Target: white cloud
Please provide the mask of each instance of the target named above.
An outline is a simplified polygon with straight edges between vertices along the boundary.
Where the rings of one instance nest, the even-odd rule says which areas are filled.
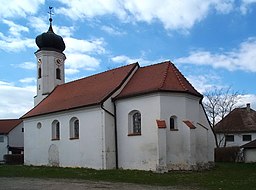
[[[68,58],[65,63],[66,67],[66,69],[65,71],[67,75],[70,74],[75,74],[79,72],[79,69],[88,70],[95,70],[99,67],[100,63],[101,62],[97,59],[88,55],[79,53],[74,53],[70,54],[67,54]]]
[[[248,10],[250,5],[254,3],[256,3],[256,0],[242,0],[242,2],[240,8],[241,12],[244,14],[246,14]]]
[[[0,9],[0,18],[6,18],[15,17],[17,16],[24,17],[27,15],[35,14],[38,10],[40,5],[44,4],[45,0],[11,0],[5,1],[7,0],[1,0],[0,3],[1,4]]]
[[[30,70],[34,70],[36,67],[36,63],[32,62],[26,62],[16,65],[12,65],[12,66],[25,69]]]
[[[215,68],[224,68],[230,70],[230,71],[235,70],[241,70],[253,72],[256,72],[256,38],[250,38],[246,41],[241,43],[238,48],[231,51],[216,53],[215,54],[208,51],[192,51],[189,56],[185,57],[178,58],[173,61],[176,63],[185,63],[199,65],[209,65],[214,67]]]
[[[103,39],[95,39],[91,41],[84,40],[69,37],[65,38],[64,38],[67,48],[66,46],[65,54],[66,54],[68,58],[66,61],[65,66],[66,64],[66,69],[65,71],[67,75],[70,75],[79,73],[81,71],[78,69],[89,70],[95,70],[99,68],[100,62],[100,60],[92,56],[92,55],[99,54],[104,54],[106,51],[104,47],[105,43]]]
[[[90,41],[73,38],[64,38],[65,43],[67,47],[66,48],[66,52],[69,53],[94,53],[101,54],[105,53],[104,43],[105,45],[105,43],[103,39],[97,39]]]
[[[16,24],[12,21],[4,19],[3,22],[3,23],[8,25],[9,27],[9,31],[12,36],[19,37],[21,36],[21,32],[29,32],[29,28],[26,27],[21,25]]]
[[[35,84],[36,83],[36,79],[33,77],[27,77],[29,78],[20,79],[19,82],[24,83],[34,83]]]
[[[187,29],[191,28],[194,24],[200,21],[205,18],[210,10],[214,9],[216,12],[225,14],[230,12],[233,8],[233,0],[188,0],[162,0],[160,4],[158,1],[152,0],[107,0],[91,0],[83,1],[75,0],[71,1],[67,0],[58,0],[65,6],[59,9],[56,9],[56,12],[63,14],[63,13],[72,19],[76,20],[90,18],[98,16],[102,16],[107,14],[114,15],[124,22],[145,22],[150,23],[155,21],[159,21],[163,24],[166,29],[174,30],[179,29]]]
[[[161,62],[165,61],[161,59],[157,60],[147,60],[141,57],[139,58],[131,58],[125,55],[120,55],[118,56],[112,57],[111,60],[112,61],[115,63],[121,64],[122,65],[131,64],[137,62],[142,66],[153,64],[160,62]]]
[[[112,26],[112,27],[104,25],[104,26],[101,27],[101,31],[102,30],[106,32],[111,35],[117,35],[118,36],[127,34],[125,33],[127,32],[122,32],[117,29],[117,28]]]
[[[49,22],[48,17],[30,17],[29,22],[29,26],[35,30],[38,34],[40,34],[44,32],[47,32],[49,28]],[[54,33],[63,37],[69,37],[73,35],[74,31],[75,30],[73,26],[59,26],[54,23],[53,24],[53,29]]]
[[[17,51],[25,50],[27,48],[36,48],[36,46],[34,42],[34,39],[25,38],[23,39],[19,39],[11,37],[7,37],[3,39],[1,39],[1,34],[0,37],[0,49],[7,52],[19,52]]]
[[[14,84],[2,81],[0,81],[0,108],[0,118],[19,118],[33,107],[33,97],[35,94],[36,87],[34,86],[20,87],[14,85]]]
[[[105,1],[99,0],[89,0],[85,1],[75,0],[69,1],[71,0],[60,0],[58,1],[65,5],[66,6],[58,9],[55,9],[55,12],[61,14],[66,13],[64,14],[74,20],[89,18],[92,18],[96,16],[102,16],[106,14],[114,14],[118,16],[119,17],[123,18],[126,14],[122,7],[120,3],[120,1],[114,0],[103,0]]]
[[[34,39],[24,37],[23,38],[21,33],[24,32],[29,32],[29,30],[28,28],[21,25],[16,24],[12,21],[11,21],[4,19],[3,22],[9,26],[9,32],[10,34],[8,36],[0,32],[0,50],[2,50],[8,52],[17,52],[23,50],[27,48],[35,48],[35,46]]]
[[[218,83],[220,81],[220,77],[213,73],[206,75],[190,75],[186,77],[188,80],[196,90],[202,94],[203,94],[208,91],[215,87],[216,87],[217,83],[218,84],[218,87],[225,87],[220,85]]]
[[[45,17],[39,17],[31,16],[29,19],[29,26],[35,30],[38,34],[42,34],[40,33],[45,32],[48,30],[49,26],[49,24],[47,22],[47,18]]]
[[[256,112],[256,95],[254,94],[243,94],[245,95],[240,95],[239,98],[240,98],[238,103],[236,104],[239,106],[245,107],[247,103],[250,103],[252,110],[253,108]]]

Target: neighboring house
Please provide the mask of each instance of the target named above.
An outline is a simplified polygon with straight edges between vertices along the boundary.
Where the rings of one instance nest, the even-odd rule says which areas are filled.
[[[243,108],[236,108],[233,110],[217,124],[214,130],[217,135],[218,142],[220,143],[220,147],[224,147],[224,146],[228,147],[233,146],[241,146],[247,143],[256,139],[256,111],[250,108],[250,104],[247,104],[247,106]]]
[[[49,31],[38,36],[36,40],[39,49],[35,54],[38,60],[37,69],[37,94],[35,98],[35,107],[23,116],[25,132],[25,138],[24,163],[28,165],[48,165],[68,167],[85,167],[99,169],[109,169],[116,168],[164,171],[176,169],[187,170],[207,168],[214,159],[214,140],[207,117],[202,104],[202,95],[198,93],[173,64],[168,61],[150,66],[142,67],[137,63],[117,68],[68,83],[64,83],[64,65],[65,57],[64,53],[65,45],[62,38],[53,33],[51,21]]]
[[[24,139],[23,126],[22,120],[18,119],[7,119],[3,120],[0,120],[0,161],[2,161],[5,154],[9,154],[10,153],[14,154],[18,153],[19,154],[23,152],[24,143]]]
[[[244,161],[245,163],[256,162],[256,140],[254,140],[250,142],[245,144],[246,145],[241,146],[241,147],[243,150]]]

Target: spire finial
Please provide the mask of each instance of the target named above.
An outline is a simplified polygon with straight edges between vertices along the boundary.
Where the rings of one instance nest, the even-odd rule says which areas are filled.
[[[50,25],[52,22],[52,15],[54,15],[52,11],[53,7],[49,6],[49,13],[48,11],[49,15],[50,19],[49,17]]]
[[[53,32],[52,25],[52,15],[54,15],[52,11],[53,7],[49,6],[49,13],[48,11],[49,15],[50,19],[49,17],[50,25],[48,32]]]

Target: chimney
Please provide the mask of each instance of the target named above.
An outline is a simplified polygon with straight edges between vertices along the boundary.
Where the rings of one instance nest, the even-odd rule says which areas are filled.
[[[249,113],[250,111],[250,103],[247,103],[246,105],[246,109]]]

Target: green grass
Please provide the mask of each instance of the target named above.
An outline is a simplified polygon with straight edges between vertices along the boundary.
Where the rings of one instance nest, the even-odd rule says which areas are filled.
[[[46,167],[39,167],[15,165],[0,165],[0,177],[24,177],[47,178],[60,178],[81,179],[98,181],[123,182],[152,185],[173,186],[198,187],[204,189],[214,189],[227,190],[231,189],[234,190],[247,189],[247,190],[256,188],[256,164],[232,163],[217,163],[215,168],[208,171],[194,172],[187,172],[181,171],[171,172],[163,174],[159,174],[151,172],[132,170],[98,170],[78,168],[68,168]]]

